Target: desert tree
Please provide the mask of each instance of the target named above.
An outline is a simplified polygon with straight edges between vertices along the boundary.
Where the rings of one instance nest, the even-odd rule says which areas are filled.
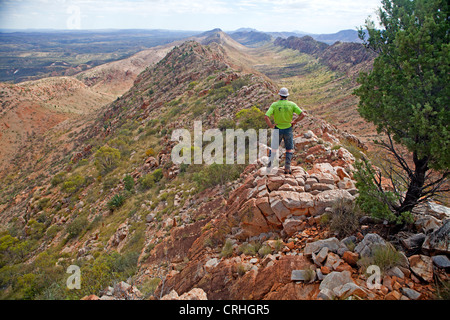
[[[376,26],[375,22],[368,18],[364,26],[359,29],[359,37],[367,48],[377,53],[372,70],[367,73],[361,73],[358,79],[360,85],[353,93],[360,98],[358,111],[363,118],[376,125],[380,138],[377,143],[388,152],[394,161],[387,172],[393,183],[392,189],[388,195],[381,183],[381,173],[371,172],[365,177],[371,177],[373,186],[377,190],[379,200],[385,203],[396,217],[410,211],[419,203],[441,192],[448,191],[447,187],[450,163],[450,135],[448,127],[450,122],[449,99],[450,52],[449,39],[449,6],[446,0],[382,0],[382,5],[378,12],[380,26]]]

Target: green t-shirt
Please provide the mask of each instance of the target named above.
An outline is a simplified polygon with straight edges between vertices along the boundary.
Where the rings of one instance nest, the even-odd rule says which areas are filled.
[[[291,123],[293,118],[293,114],[294,112],[300,115],[302,111],[295,103],[287,100],[280,100],[273,103],[269,108],[265,115],[270,117],[273,113],[275,124],[279,129],[286,129],[291,127]]]

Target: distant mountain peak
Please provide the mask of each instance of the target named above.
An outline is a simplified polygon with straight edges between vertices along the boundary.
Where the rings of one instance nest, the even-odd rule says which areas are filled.
[[[198,37],[207,36],[208,36],[218,33],[223,32],[222,29],[218,28],[214,28],[214,29],[206,31],[198,35]]]

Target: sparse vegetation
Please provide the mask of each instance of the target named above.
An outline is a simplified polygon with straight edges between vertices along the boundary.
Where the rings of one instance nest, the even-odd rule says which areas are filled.
[[[100,174],[100,175],[104,175],[116,168],[121,158],[121,155],[119,150],[108,146],[104,146],[98,149],[95,155],[95,164]]]
[[[340,200],[333,205],[331,213],[329,213],[329,220],[327,223],[329,226],[331,231],[337,233],[340,238],[343,238],[355,234],[360,228],[359,221],[363,214],[357,205],[354,201],[347,200]]]

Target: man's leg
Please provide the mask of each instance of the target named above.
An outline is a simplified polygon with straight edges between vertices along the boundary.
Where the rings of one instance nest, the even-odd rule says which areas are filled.
[[[293,134],[293,130],[291,126],[290,128],[285,130],[288,130],[284,136],[285,145],[286,149],[285,162],[285,174],[291,174],[291,162],[293,155],[294,149]]]

